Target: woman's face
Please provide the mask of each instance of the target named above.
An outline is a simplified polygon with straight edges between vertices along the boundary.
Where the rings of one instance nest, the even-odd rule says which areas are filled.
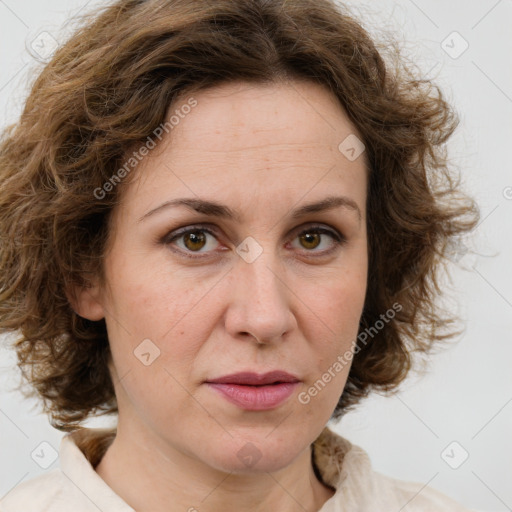
[[[331,416],[346,383],[350,365],[346,352],[353,349],[367,286],[366,175],[364,152],[360,157],[355,130],[333,96],[317,84],[293,82],[288,85],[227,84],[194,95],[191,109],[182,109],[178,122],[158,147],[141,160],[112,217],[112,241],[105,259],[105,284],[88,291],[81,308],[91,318],[105,317],[113,358],[112,370],[119,410],[119,430],[138,436],[138,442],[158,447],[167,456],[173,452],[224,471],[275,471],[288,465],[315,440]],[[259,375],[276,371],[286,372],[291,382],[257,387],[253,381],[228,376],[245,371]],[[329,208],[306,207],[336,197]],[[271,382],[288,379],[275,374]],[[211,382],[227,375],[224,384]],[[176,204],[186,198],[190,206]]]

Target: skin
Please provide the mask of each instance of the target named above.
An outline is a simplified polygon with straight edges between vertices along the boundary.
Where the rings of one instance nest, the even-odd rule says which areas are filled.
[[[137,512],[250,510],[317,511],[335,492],[316,478],[311,463],[311,446],[328,422],[345,385],[350,367],[347,363],[307,405],[298,400],[299,393],[311,387],[353,343],[357,335],[367,286],[366,167],[364,155],[350,162],[337,147],[348,135],[357,133],[337,99],[320,85],[298,81],[269,85],[229,83],[193,95],[198,105],[140,162],[111,219],[111,239],[104,263],[105,280],[75,292],[75,308],[86,318],[106,321],[113,358],[111,367],[119,409],[118,434],[95,471]],[[293,395],[276,409],[249,412],[231,403],[204,383],[208,380],[243,370],[263,373],[277,368],[296,375],[302,381]],[[240,222],[198,213],[183,207],[166,207],[140,220],[146,214],[168,200],[187,197],[222,202],[241,216]],[[290,214],[295,208],[333,195],[349,197],[361,211],[339,207],[293,219]],[[206,223],[213,235],[201,231],[203,243],[184,235],[171,242],[164,237],[179,228]],[[147,366],[133,354],[144,339],[150,339],[161,354]],[[250,235],[264,251],[250,264],[235,249]],[[315,224],[340,234],[347,240],[340,246],[327,234],[299,235]],[[236,453],[250,442],[260,458],[255,465],[247,465]]]

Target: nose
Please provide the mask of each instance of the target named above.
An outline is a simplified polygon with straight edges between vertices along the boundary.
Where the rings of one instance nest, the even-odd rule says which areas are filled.
[[[225,328],[232,337],[241,339],[250,338],[260,344],[269,344],[282,341],[286,334],[292,332],[296,325],[296,320],[289,303],[294,300],[294,295],[288,284],[283,268],[274,262],[263,252],[254,262],[248,263],[241,259],[231,273],[231,287],[230,300],[225,319]]]

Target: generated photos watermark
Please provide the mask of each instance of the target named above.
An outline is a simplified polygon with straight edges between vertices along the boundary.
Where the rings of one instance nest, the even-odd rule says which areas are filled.
[[[354,350],[347,350],[342,354],[338,355],[337,359],[333,363],[306,391],[302,391],[298,396],[299,402],[304,405],[308,404],[311,400],[311,398],[317,396],[326,386],[330,382],[348,365],[351,364],[353,357],[361,351],[362,347],[367,345],[369,336],[373,339],[376,334],[384,328],[387,323],[395,317],[396,313],[403,309],[402,305],[395,302],[386,312],[380,315],[380,319],[375,322],[374,326],[365,329],[359,334],[354,342]]]
[[[124,163],[102,186],[95,189],[93,194],[96,199],[101,200],[105,198],[107,194],[113,190],[137,165],[144,157],[148,155],[150,151],[156,147],[157,143],[154,139],[162,140],[164,133],[168,133],[179,124],[184,117],[192,111],[192,108],[196,107],[198,103],[192,96],[186,103],[180,106],[175,112],[166,122],[159,125],[152,133],[153,136],[148,136],[145,143],[140,146],[138,150],[133,152],[132,154]]]

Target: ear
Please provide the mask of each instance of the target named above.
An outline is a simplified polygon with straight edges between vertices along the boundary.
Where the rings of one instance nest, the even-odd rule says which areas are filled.
[[[66,291],[66,295],[74,311],[80,316],[92,321],[98,321],[106,317],[102,303],[101,288],[98,279],[95,278],[88,286],[83,286],[73,285],[68,287]]]

